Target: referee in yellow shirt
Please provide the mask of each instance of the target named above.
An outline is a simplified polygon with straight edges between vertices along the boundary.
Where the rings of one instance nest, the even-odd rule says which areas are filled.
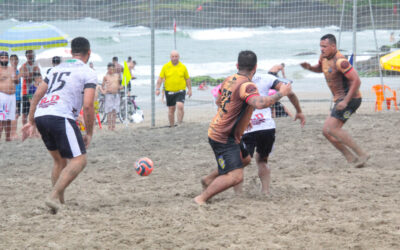
[[[170,127],[174,127],[176,105],[178,109],[177,116],[178,124],[182,124],[184,113],[184,104],[186,92],[186,87],[188,90],[187,94],[190,98],[192,94],[191,83],[188,72],[186,66],[179,61],[180,56],[178,52],[174,50],[171,52],[170,57],[171,61],[165,64],[162,69],[158,78],[156,88],[156,95],[158,96],[160,93],[160,88],[163,81],[164,83],[166,102],[169,110],[168,112],[168,116]]]

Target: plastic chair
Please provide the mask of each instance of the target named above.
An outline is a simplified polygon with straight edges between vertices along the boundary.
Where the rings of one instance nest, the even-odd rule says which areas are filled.
[[[385,97],[382,89],[382,85],[378,84],[380,85],[374,85],[372,88],[376,95],[376,98],[375,111],[382,111],[382,104],[386,96],[386,101],[387,109],[390,110],[391,108],[391,101],[393,101],[393,105],[395,109],[395,110],[399,110],[399,109],[397,105],[397,95],[396,91],[391,89],[391,88],[386,85],[384,85]],[[390,92],[391,96],[388,95]]]

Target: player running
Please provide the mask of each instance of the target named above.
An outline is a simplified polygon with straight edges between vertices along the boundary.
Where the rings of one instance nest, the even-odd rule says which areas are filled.
[[[71,41],[71,50],[73,58],[51,69],[44,80],[39,86],[33,98],[31,109],[29,113],[28,122],[23,128],[23,140],[32,133],[36,125],[41,135],[45,145],[53,159],[54,163],[51,177],[53,188],[45,203],[55,214],[64,202],[64,192],[67,186],[76,178],[86,165],[87,161],[86,153],[86,149],[90,144],[93,132],[94,110],[94,98],[97,81],[97,77],[95,73],[86,63],[87,63],[91,53],[89,41],[85,38],[81,37],[77,37]],[[83,137],[75,121],[78,116],[81,109],[82,105],[87,134]]]
[[[328,85],[333,95],[333,99],[335,104],[330,115],[325,121],[323,129],[324,136],[343,154],[347,161],[355,167],[363,167],[369,157],[355,142],[351,136],[342,128],[345,123],[350,117],[359,107],[362,101],[361,94],[359,90],[361,83],[360,79],[356,71],[349,62],[337,49],[335,36],[331,34],[326,34],[320,40],[321,56],[317,65],[311,66],[308,62],[300,63],[302,67],[313,72],[318,73],[323,72]]]

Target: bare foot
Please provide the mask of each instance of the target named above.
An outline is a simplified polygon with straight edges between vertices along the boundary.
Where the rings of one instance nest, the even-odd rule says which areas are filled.
[[[204,205],[206,202],[201,199],[201,195],[198,195],[200,196],[196,196],[194,199],[194,202],[199,205]]]
[[[60,204],[58,200],[49,198],[45,201],[46,206],[47,206],[52,210],[50,211],[54,214],[56,214],[60,208]]]
[[[269,196],[270,195],[270,191],[267,189],[268,190],[261,189],[261,194],[265,196]]]
[[[360,156],[356,162],[355,162],[353,166],[356,168],[360,168],[364,167],[365,163],[367,162],[370,157],[369,155],[363,155],[365,156]]]

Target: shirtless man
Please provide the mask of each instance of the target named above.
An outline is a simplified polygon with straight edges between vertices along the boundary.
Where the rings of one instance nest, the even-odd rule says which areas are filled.
[[[40,76],[40,70],[35,61],[35,54],[33,50],[27,50],[25,53],[27,60],[27,62],[22,65],[20,69],[20,75],[23,79],[22,80],[22,90],[23,94],[22,101],[23,105],[22,110],[22,120],[23,124],[27,124],[27,117],[29,113],[31,100],[35,92],[38,85],[39,81],[35,81],[35,78]]]
[[[108,63],[108,69],[107,74],[104,76],[102,85],[100,90],[105,96],[105,111],[107,115],[108,130],[115,130],[116,114],[120,112],[120,96],[119,91],[122,87],[119,82],[119,74],[115,72],[115,67],[113,63]]]
[[[17,131],[18,121],[21,111],[20,109],[21,105],[21,87],[19,73],[18,66],[19,60],[17,55],[16,54],[12,54],[9,59],[11,68],[14,70],[17,78],[16,93],[15,91],[16,99],[16,107],[15,120],[11,121],[11,140],[15,140],[18,139]]]
[[[15,94],[16,90],[17,78],[14,70],[10,67],[8,65],[9,60],[8,53],[4,51],[0,51],[0,139],[4,128],[6,136],[6,141],[11,141],[11,121],[15,120],[16,104],[16,99]]]
[[[321,57],[320,55],[319,63],[313,66],[306,62],[301,63],[302,67],[313,72],[319,73],[323,72],[328,85],[333,95],[334,105],[330,115],[326,120],[323,127],[323,135],[343,154],[347,161],[355,167],[363,167],[369,157],[354,141],[352,137],[342,128],[344,124],[359,107],[362,101],[359,89],[361,82],[356,71],[349,62],[337,49],[335,36],[331,34],[326,34],[320,40]]]
[[[280,70],[282,73],[282,77],[285,78],[286,78],[285,71],[284,69],[285,65],[284,63],[280,63],[282,64],[274,65],[268,72],[268,73],[273,75],[277,77],[278,77],[278,74]]]
[[[115,68],[114,70],[116,74],[117,73],[119,77],[119,81],[122,81],[123,67],[122,65],[118,63],[118,56],[117,58],[116,56],[112,58],[112,62]]]

